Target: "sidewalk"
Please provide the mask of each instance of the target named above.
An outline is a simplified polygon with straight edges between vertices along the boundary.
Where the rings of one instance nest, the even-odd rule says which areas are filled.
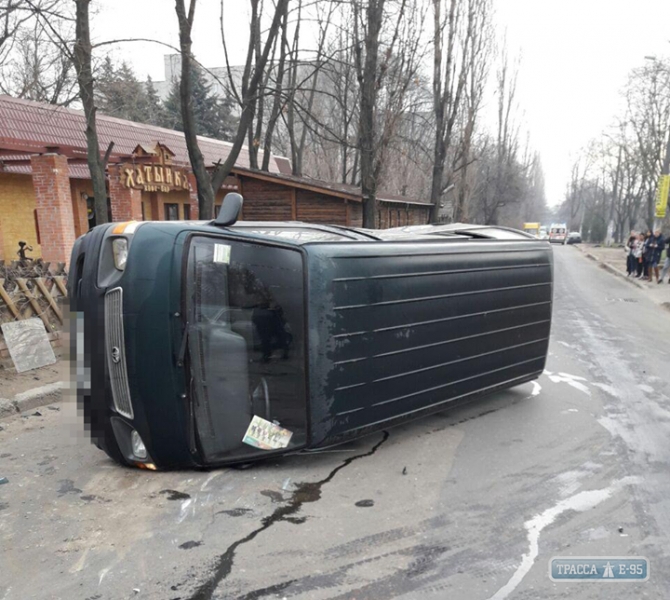
[[[655,280],[653,282],[641,281],[633,277],[627,277],[626,272],[626,255],[623,248],[615,247],[600,247],[590,244],[576,244],[572,246],[589,258],[597,262],[605,269],[611,273],[624,279],[632,285],[644,290],[650,299],[660,306],[670,310],[670,286],[667,282],[668,276],[663,284],[657,284]]]
[[[55,364],[22,373],[18,373],[12,369],[0,369],[0,419],[7,417],[61,400],[61,391],[69,377],[69,362],[61,357]]]

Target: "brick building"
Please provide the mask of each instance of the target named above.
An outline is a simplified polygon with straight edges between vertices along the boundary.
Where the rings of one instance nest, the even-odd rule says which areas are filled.
[[[66,263],[74,240],[95,225],[92,186],[86,160],[85,118],[80,111],[0,96],[0,259],[14,260],[21,240],[33,248],[30,257]],[[109,216],[113,221],[198,219],[198,210],[194,178],[190,169],[185,141],[180,132],[99,115],[97,121],[100,146],[103,152],[113,142],[107,172]],[[295,220],[356,226],[362,225],[362,200],[359,188],[292,176],[289,159],[272,156],[268,173],[250,169],[248,151],[243,148],[231,175],[217,195],[217,205],[228,191],[239,191],[245,198],[243,218],[249,220]],[[380,195],[377,214],[378,226],[385,227],[427,223],[430,208],[428,204],[404,198]],[[225,160],[231,147],[229,143],[207,138],[198,138],[207,165]]]

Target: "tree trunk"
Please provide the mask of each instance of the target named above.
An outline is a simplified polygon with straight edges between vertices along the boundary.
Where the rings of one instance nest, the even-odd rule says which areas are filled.
[[[194,113],[192,105],[191,49],[192,45],[191,33],[196,5],[196,0],[192,0],[187,14],[183,0],[176,0],[176,9],[179,25],[179,33],[181,56],[180,100],[184,134],[192,169],[196,180],[200,219],[209,219],[213,217],[214,193],[197,140]]]
[[[377,97],[377,89],[376,84],[380,33],[382,27],[384,0],[368,0],[367,13],[367,30],[364,41],[365,53],[365,60],[361,79],[360,134],[360,155],[361,183],[363,202],[363,227],[372,229],[376,228],[376,199],[377,183],[375,175],[375,131],[375,108]]]
[[[300,33],[300,29],[302,9],[302,0],[298,3],[296,24],[291,49],[291,54],[289,72],[289,96],[287,100],[287,116],[286,121],[289,137],[291,154],[292,170],[292,174],[298,176],[302,176],[302,156],[299,152],[298,136],[296,130],[296,115],[295,97],[297,90],[298,49]]]
[[[191,0],[187,14],[183,0],[176,0],[176,11],[179,24],[182,73],[181,71],[180,93],[182,116],[185,138],[193,171],[197,182],[200,216],[204,219],[212,218],[215,196],[234,166],[244,142],[245,137],[249,129],[260,82],[271,49],[289,0],[278,0],[262,54],[256,63],[254,72],[241,98],[242,112],[232,146],[224,162],[217,165],[210,178],[207,172],[195,132],[195,122],[191,100],[191,48],[192,44],[191,33],[193,24],[196,0]],[[250,71],[254,56],[253,47],[247,56],[246,73]]]
[[[96,224],[108,223],[108,212],[107,193],[105,177],[105,160],[100,155],[100,151],[96,125],[96,110],[94,92],[94,82],[91,63],[92,55],[92,48],[90,36],[89,6],[91,0],[76,0],[76,38],[73,56],[86,122],[87,159],[93,187]]]
[[[263,151],[263,160],[261,168],[264,172],[269,170],[270,157],[272,150],[272,145],[274,130],[282,108],[284,104],[283,97],[283,83],[285,67],[287,39],[287,26],[288,10],[286,9],[282,17],[282,32],[280,44],[280,56],[276,78],[276,88],[272,107],[265,137]]]
[[[430,223],[437,223],[439,219],[441,194],[443,181],[446,152],[444,141],[444,116],[445,100],[443,96],[442,67],[442,41],[441,0],[433,0],[434,31],[433,42],[433,106],[435,121],[435,130],[430,201],[432,203],[429,220]]]
[[[253,105],[259,86],[260,81],[265,69],[268,57],[281,23],[282,17],[287,8],[288,0],[278,0],[276,5],[272,23],[268,32],[263,52],[258,61],[243,99],[243,107],[237,132],[233,141],[233,145],[224,163],[217,166],[212,176],[211,182],[214,193],[218,191],[235,164],[240,151],[242,147],[252,114],[250,109]],[[252,60],[251,55],[247,60]]]
[[[432,204],[430,211],[430,217],[429,222],[433,224],[439,222],[441,199],[442,195],[444,171],[446,155],[445,147],[441,139],[436,139],[433,158],[433,164],[431,184],[431,193],[430,200]]]
[[[263,123],[264,109],[264,95],[269,80],[270,66],[264,76],[262,85],[259,81],[259,88],[258,93],[253,101],[254,107],[252,118],[249,125],[248,140],[248,148],[250,167],[257,170],[259,169],[258,154]],[[255,21],[255,46],[254,50],[255,64],[259,64],[261,55],[261,43],[260,20],[261,18],[260,13]],[[273,43],[273,58],[274,60],[275,46]]]

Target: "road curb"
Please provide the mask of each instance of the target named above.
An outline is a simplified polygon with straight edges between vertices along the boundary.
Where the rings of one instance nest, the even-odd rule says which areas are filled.
[[[595,259],[600,263],[600,267],[612,273],[625,280],[629,283],[641,289],[646,289],[646,286],[633,279],[632,279],[615,267],[610,264],[606,262]]]
[[[649,291],[649,286],[629,277],[611,264],[601,260],[594,255],[582,249],[575,245],[578,250],[588,258],[598,263],[599,266],[605,270],[621,278],[630,284],[633,285],[639,289]],[[656,305],[665,310],[670,312],[670,302],[659,302],[652,297],[651,300],[656,303]]]
[[[0,419],[8,418],[17,414],[43,406],[61,401],[63,396],[62,392],[65,386],[65,382],[56,382],[54,383],[40,386],[16,395],[13,399],[8,399],[0,398]]]
[[[601,268],[621,278],[640,289],[647,289],[645,285],[629,277],[624,273],[609,263],[603,261],[591,253],[581,249],[578,244],[573,246],[588,258],[598,263]]]

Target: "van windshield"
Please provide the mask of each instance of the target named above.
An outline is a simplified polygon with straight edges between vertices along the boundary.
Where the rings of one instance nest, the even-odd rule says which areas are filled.
[[[188,312],[189,332],[188,344],[192,381],[191,390],[198,439],[201,451],[209,461],[254,455],[272,449],[298,448],[305,444],[306,422],[303,271],[301,254],[296,250],[211,237],[194,237],[190,244],[185,291]],[[290,434],[277,435],[269,447],[258,446],[246,435],[254,416],[277,427],[266,425],[270,431],[287,430]]]

